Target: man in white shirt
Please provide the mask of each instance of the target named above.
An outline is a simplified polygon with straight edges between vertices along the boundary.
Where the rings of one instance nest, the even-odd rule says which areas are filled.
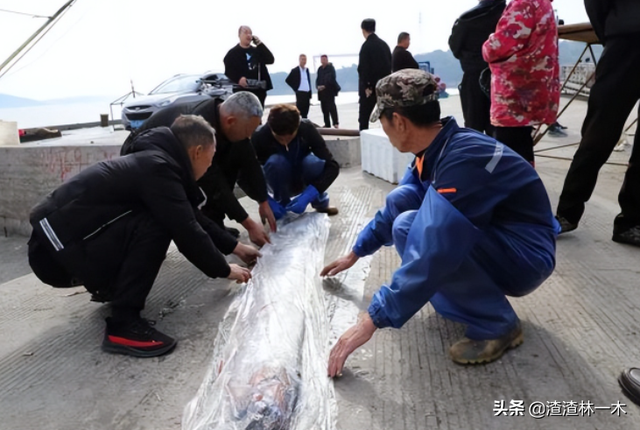
[[[310,101],[312,94],[310,77],[310,73],[306,65],[307,59],[305,54],[301,54],[299,57],[299,66],[292,69],[285,81],[294,91],[296,95],[296,106],[300,112],[301,118],[307,118],[310,106]]]

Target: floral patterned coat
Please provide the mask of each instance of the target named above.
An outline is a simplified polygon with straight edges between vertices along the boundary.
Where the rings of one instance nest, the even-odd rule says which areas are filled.
[[[491,84],[491,122],[494,126],[515,127],[555,123],[557,114],[560,94],[557,27],[551,0],[512,0],[508,5],[498,23],[495,33],[491,34],[482,49],[484,60],[488,63],[492,73]]]

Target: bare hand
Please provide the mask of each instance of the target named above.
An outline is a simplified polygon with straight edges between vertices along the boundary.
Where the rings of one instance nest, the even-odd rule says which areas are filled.
[[[258,258],[262,256],[260,252],[256,249],[248,245],[243,244],[239,242],[235,248],[234,247],[233,253],[237,256],[244,262],[247,264],[254,264]]]
[[[319,91],[323,91],[325,88],[325,86],[323,85],[321,85],[317,87],[318,92]]]
[[[276,233],[277,229],[276,220],[272,210],[267,200],[259,204],[259,214],[261,218],[262,223],[268,222],[271,231]]]
[[[256,36],[254,35],[252,39],[253,43],[257,46],[258,45],[261,43],[262,43],[260,39]]]
[[[238,80],[238,85],[239,85],[246,88],[248,85],[247,81],[245,77],[241,77],[239,81]]]
[[[328,265],[321,271],[320,276],[333,276],[351,267],[356,263],[359,258],[353,251],[345,256],[341,257]]]
[[[230,264],[229,266],[231,271],[228,277],[231,280],[235,280],[239,284],[248,282],[251,278],[251,274],[250,270],[239,266],[235,264]]]
[[[332,349],[330,354],[328,366],[328,377],[342,376],[342,370],[346,360],[355,350],[363,345],[370,340],[373,334],[377,329],[368,313],[364,312],[359,315],[358,322],[344,333]]]
[[[270,243],[270,239],[268,233],[264,229],[263,225],[258,223],[254,221],[249,217],[241,223],[248,230],[250,240],[255,244],[260,247],[267,243]]]
[[[365,94],[368,99],[372,94],[373,92],[370,88],[366,88],[365,90]]]

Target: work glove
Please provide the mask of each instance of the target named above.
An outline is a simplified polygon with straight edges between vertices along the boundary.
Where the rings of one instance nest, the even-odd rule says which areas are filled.
[[[319,197],[319,191],[312,185],[308,185],[301,194],[296,197],[286,206],[286,210],[299,214],[304,213],[308,205]]]
[[[270,196],[269,195],[267,200],[270,207],[276,220],[278,220],[284,216],[286,215],[286,210],[281,204],[276,201]]]

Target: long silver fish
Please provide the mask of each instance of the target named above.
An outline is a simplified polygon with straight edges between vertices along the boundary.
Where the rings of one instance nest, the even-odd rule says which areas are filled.
[[[322,266],[329,225],[326,214],[309,213],[279,225],[277,234],[272,235],[272,244],[262,248],[262,255],[253,271],[252,279],[235,299],[221,324],[216,338],[213,359],[207,375],[196,396],[186,407],[183,419],[183,430],[240,430],[267,430],[304,429],[332,430],[335,426],[335,400],[332,383],[327,376],[326,366],[328,355],[328,326],[323,292],[318,274]]]

